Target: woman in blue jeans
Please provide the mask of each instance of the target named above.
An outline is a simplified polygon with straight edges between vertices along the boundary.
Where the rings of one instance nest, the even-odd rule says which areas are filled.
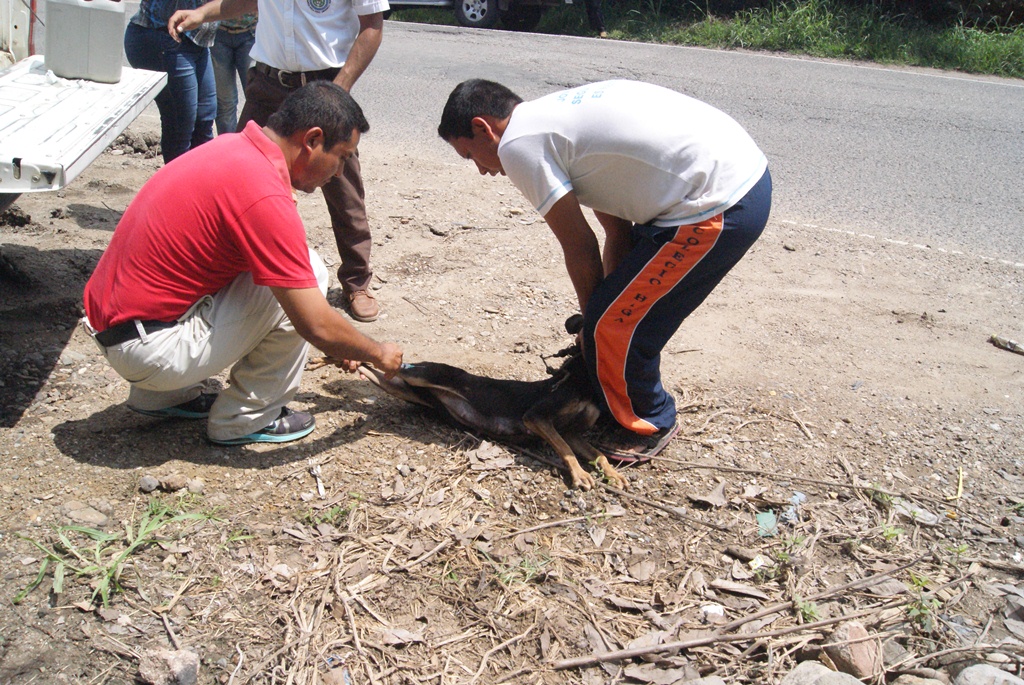
[[[196,8],[203,0],[142,0],[138,13],[132,17],[125,33],[125,53],[131,67],[168,73],[168,84],[155,98],[161,119],[161,147],[165,164],[194,147],[212,139],[216,107],[216,88],[209,47],[212,43],[217,29],[215,22],[183,35],[180,43],[170,36],[167,29],[168,20],[174,11],[188,5]]]
[[[214,45],[210,47],[216,84],[217,111],[216,116],[216,129],[218,135],[236,132],[237,122],[238,92],[237,81],[241,81],[243,92],[247,82],[247,73],[252,61],[249,54],[254,44],[257,18],[256,14],[245,14],[241,18],[221,21]]]

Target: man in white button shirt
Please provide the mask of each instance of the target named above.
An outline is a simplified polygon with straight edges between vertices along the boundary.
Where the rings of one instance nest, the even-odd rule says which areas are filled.
[[[259,12],[255,43],[251,56],[256,63],[249,71],[244,106],[238,124],[240,131],[250,119],[263,126],[290,92],[313,80],[332,80],[348,92],[370,63],[381,43],[383,27],[383,12],[390,8],[387,0],[214,0],[193,10],[180,10],[170,17],[168,29],[173,38],[206,22],[237,17],[249,12]],[[353,155],[345,165],[342,175],[323,187],[341,260],[338,274],[352,318],[367,323],[378,318],[379,308],[369,289],[372,274],[370,256],[372,241],[365,208],[364,193],[358,157]]]

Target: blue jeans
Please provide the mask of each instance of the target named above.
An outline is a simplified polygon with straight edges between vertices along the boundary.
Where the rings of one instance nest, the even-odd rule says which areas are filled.
[[[236,77],[241,82],[244,91],[247,81],[247,71],[251,64],[250,52],[254,44],[255,36],[255,29],[234,33],[221,28],[217,31],[215,43],[210,49],[216,84],[216,99],[217,103],[216,128],[218,135],[237,131],[237,117],[238,91]]]
[[[165,28],[155,29],[129,23],[125,33],[125,53],[130,65],[135,68],[167,72],[169,82],[156,98],[161,120],[161,143],[163,158],[166,163],[195,147],[212,139],[214,118],[216,113],[216,90],[209,49],[200,47],[183,35],[181,44],[172,39]]]

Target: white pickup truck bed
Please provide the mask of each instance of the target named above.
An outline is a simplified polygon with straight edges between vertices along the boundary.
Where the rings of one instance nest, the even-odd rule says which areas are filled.
[[[76,79],[61,79],[47,73],[41,54],[21,60],[0,74],[0,194],[18,194],[27,192],[58,190],[73,181],[142,111],[155,98],[166,82],[166,73],[124,68],[119,83],[108,84]]]

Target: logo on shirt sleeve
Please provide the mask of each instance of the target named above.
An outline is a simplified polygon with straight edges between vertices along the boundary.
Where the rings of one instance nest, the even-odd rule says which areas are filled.
[[[324,13],[330,8],[331,0],[307,0],[307,4],[312,11],[316,13]]]

